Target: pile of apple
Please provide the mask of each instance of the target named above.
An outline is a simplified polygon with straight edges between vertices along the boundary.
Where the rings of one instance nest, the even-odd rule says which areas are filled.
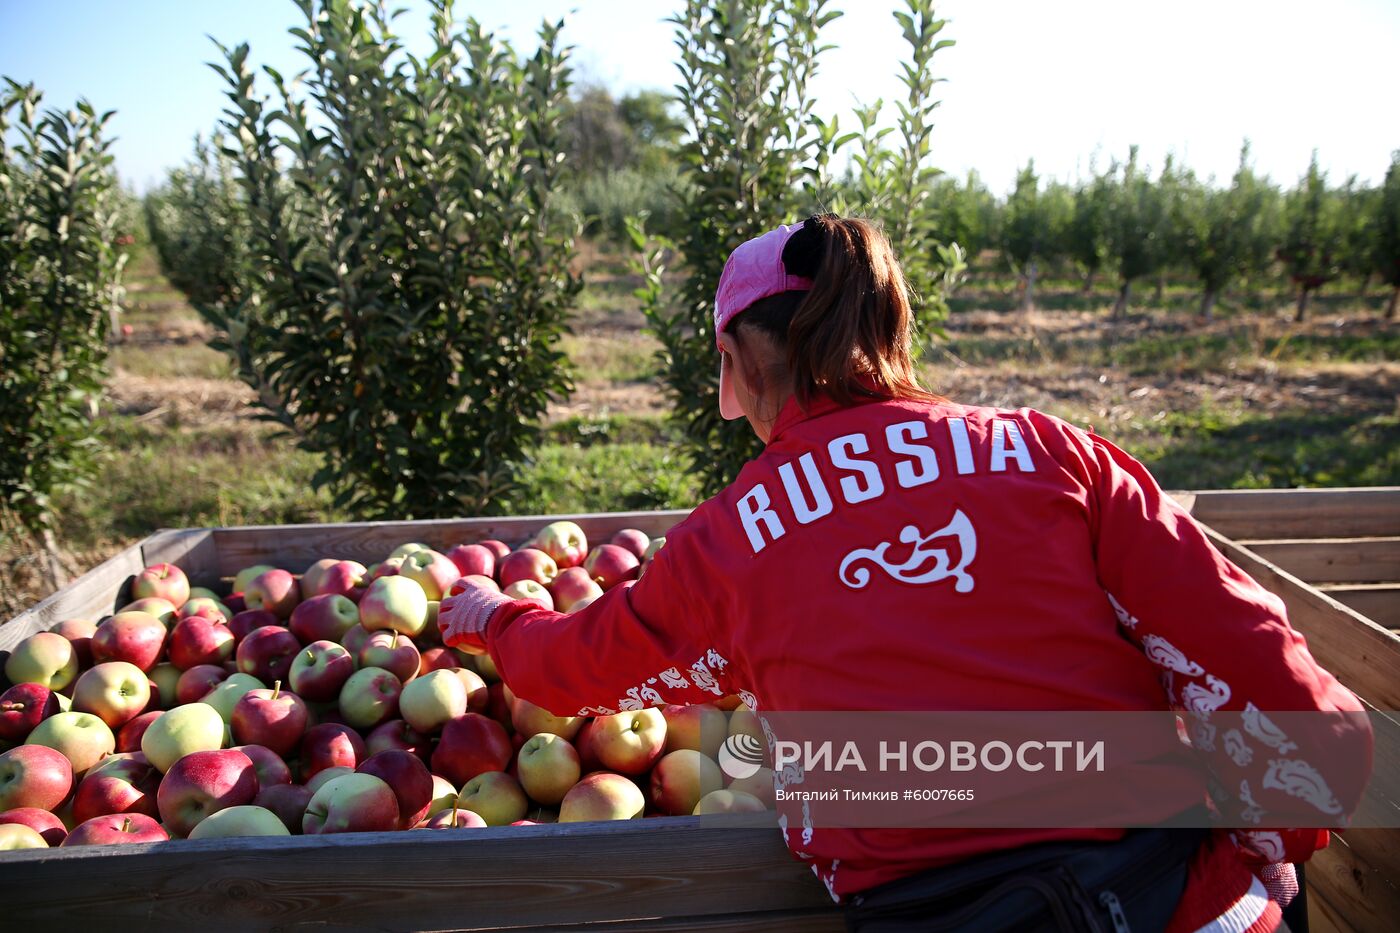
[[[236,574],[228,597],[191,586],[184,572],[169,563],[148,567],[131,582],[133,602],[98,624],[71,618],[18,644],[3,668],[10,685],[0,701],[0,849],[163,841],[169,839],[475,827],[762,810],[774,804],[771,770],[728,783],[715,759],[731,731],[761,735],[751,713],[733,697],[716,704],[652,708],[598,717],[560,717],[510,693],[488,658],[443,647],[436,622],[438,602],[459,577],[567,612],[579,610],[612,587],[632,585],[663,541],[629,529],[591,550],[577,524],[556,521],[516,551],[494,539],[439,551],[408,543],[371,568],[350,560],[321,559],[300,575],[262,564]]]

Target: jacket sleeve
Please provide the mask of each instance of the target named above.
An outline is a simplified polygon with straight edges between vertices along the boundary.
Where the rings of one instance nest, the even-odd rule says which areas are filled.
[[[706,562],[693,553],[693,535],[673,529],[664,547],[656,553],[642,578],[634,584],[615,587],[587,607],[570,614],[542,610],[525,602],[511,602],[498,607],[487,624],[485,644],[502,678],[514,693],[559,715],[603,715],[665,703],[689,704],[715,701],[734,692],[730,647],[717,639],[717,600],[704,596],[723,589],[723,580],[700,579],[695,566]]]
[[[1312,659],[1303,637],[1289,626],[1283,603],[1218,552],[1198,523],[1162,491],[1142,464],[1101,438],[1040,415],[1042,437],[1064,445],[1062,463],[1083,481],[1099,579],[1124,633],[1158,669],[1169,704],[1184,716],[1194,746],[1217,783],[1215,800],[1226,825],[1242,828],[1232,835],[1248,862],[1303,861],[1328,842],[1327,829],[1281,829],[1270,823],[1270,811],[1286,802],[1296,814],[1300,798],[1322,813],[1316,823],[1342,828],[1357,806],[1371,771],[1372,735],[1366,716],[1289,717],[1287,734],[1269,719],[1269,712],[1315,711],[1362,714],[1362,703]]]

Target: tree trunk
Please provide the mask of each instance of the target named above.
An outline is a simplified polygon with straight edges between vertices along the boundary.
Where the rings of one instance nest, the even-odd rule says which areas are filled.
[[[1156,288],[1154,300],[1154,304],[1160,308],[1164,302],[1165,280],[1165,273],[1159,273],[1156,283]]]
[[[1091,294],[1096,271],[1091,269],[1085,274],[1083,282],[1082,294],[1087,295]]]
[[[1131,280],[1122,282],[1118,297],[1113,309],[1112,316],[1112,320],[1120,320],[1127,312],[1130,296]]]
[[[1203,294],[1200,313],[1203,319],[1207,321],[1213,320],[1213,310],[1217,300],[1218,294],[1218,290],[1207,287]]]
[[[1385,317],[1388,320],[1395,320],[1397,313],[1397,306],[1400,306],[1400,285],[1397,285],[1392,291]]]
[[[1037,264],[1033,258],[1028,264],[1026,270],[1022,300],[1022,311],[1028,312],[1034,309],[1034,293],[1037,275]]]
[[[1301,323],[1306,319],[1307,309],[1311,291],[1312,290],[1305,286],[1300,289],[1296,309],[1295,322]]]

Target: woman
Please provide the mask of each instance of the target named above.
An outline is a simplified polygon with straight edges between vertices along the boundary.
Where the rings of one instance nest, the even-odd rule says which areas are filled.
[[[866,221],[822,215],[746,242],[732,254],[721,277],[714,310],[724,418],[745,417],[766,448],[731,484],[673,529],[642,580],[568,616],[472,587],[445,602],[440,622],[447,645],[487,650],[512,691],[558,714],[606,713],[658,703],[696,703],[736,693],[757,710],[1161,710],[1205,702],[1210,710],[1361,710],[1358,700],[1313,662],[1277,600],[1223,558],[1137,462],[1098,437],[1032,410],[1003,411],[954,405],[919,388],[910,356],[911,316],[901,269],[885,238]],[[923,918],[963,910],[970,929],[1031,928],[1054,921],[1062,928],[1273,930],[1281,909],[1255,877],[1271,864],[1302,861],[1327,841],[1326,830],[1160,838],[1094,829],[970,830],[845,830],[783,824],[786,841],[847,907],[853,930],[925,929]],[[1349,812],[1369,768],[1370,734],[1363,724],[1295,742]],[[868,561],[862,577],[852,559],[945,538],[939,572],[909,573],[916,561]],[[1046,896],[1036,873],[1068,865],[1078,880]],[[1201,802],[1206,787],[1183,776],[1182,806]],[[979,884],[948,883],[966,865],[978,865]],[[1131,845],[1150,869],[1126,880]],[[1254,773],[1222,758],[1215,763],[1234,780]],[[1015,891],[996,887],[989,878],[1029,879]],[[588,662],[559,666],[560,655]]]

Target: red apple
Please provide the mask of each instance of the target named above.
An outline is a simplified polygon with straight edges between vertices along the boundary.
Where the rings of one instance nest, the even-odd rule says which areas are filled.
[[[382,779],[372,774],[354,773],[331,780],[315,792],[307,807],[303,822],[303,832],[308,835],[348,832],[367,832],[392,830],[399,826],[399,803],[393,789]]]
[[[253,630],[239,643],[236,653],[237,668],[240,672],[251,675],[266,683],[277,681],[287,681],[291,666],[302,645],[295,635],[287,629],[279,626],[269,626]]]
[[[430,737],[418,732],[401,719],[395,719],[378,725],[367,734],[365,741],[366,750],[371,755],[387,750],[394,749],[406,751],[414,754],[426,762],[432,750]]]
[[[605,544],[597,547],[590,552],[584,562],[584,568],[592,579],[605,591],[620,583],[637,578],[640,562],[636,555],[624,548],[613,544]]]
[[[27,826],[37,831],[50,847],[58,847],[68,833],[65,825],[59,817],[49,811],[35,807],[18,807],[0,813],[0,825],[18,824]]]
[[[333,641],[322,640],[312,642],[298,652],[292,663],[289,676],[292,690],[306,700],[312,702],[324,702],[338,698],[340,690],[356,669],[355,659],[345,647]]]
[[[22,743],[35,726],[50,716],[61,711],[61,705],[57,694],[47,687],[34,683],[22,683],[14,686],[0,695],[0,740],[16,743]]]
[[[229,807],[250,804],[257,795],[259,787],[253,763],[244,752],[227,749],[215,751],[199,751],[188,754],[171,765],[158,789],[157,802],[162,821],[174,836],[185,836],[203,819],[212,813]]]
[[[298,605],[290,617],[289,629],[304,645],[316,641],[338,641],[353,626],[359,623],[359,611],[355,603],[345,596],[337,594],[323,594],[314,596]]]
[[[603,590],[589,575],[585,569],[575,566],[562,571],[555,579],[550,588],[550,593],[556,611],[567,613],[571,611],[576,604],[585,599],[595,598],[602,595]]]
[[[178,705],[196,702],[202,699],[216,686],[231,675],[222,665],[204,664],[194,666],[183,672],[177,681],[175,698]]]
[[[494,578],[496,556],[490,549],[479,544],[460,544],[447,551],[445,556],[457,567],[459,576],[480,575],[489,578]]]
[[[429,601],[439,601],[454,582],[462,576],[455,563],[437,551],[426,549],[410,554],[405,558],[400,570],[400,575],[418,582]]]
[[[103,845],[160,842],[170,839],[166,831],[150,816],[140,813],[120,813],[96,817],[77,826],[67,836],[61,845],[67,847],[86,845]]]
[[[231,591],[237,593],[246,593],[251,582],[262,574],[275,569],[272,565],[264,564],[258,564],[240,570],[235,576],[232,583]]]
[[[532,540],[529,546],[537,549],[548,555],[561,570],[579,565],[588,551],[587,539],[583,531],[576,523],[569,521],[556,521],[544,527]],[[540,580],[544,584],[550,581]]]
[[[81,675],[74,686],[71,707],[74,711],[93,713],[115,731],[140,714],[150,701],[150,683],[144,671],[132,664],[122,661],[111,661],[98,664]]]
[[[131,583],[131,594],[134,599],[156,598],[165,599],[177,608],[184,604],[190,597],[190,584],[188,578],[180,568],[168,563],[160,563],[147,567]]]
[[[528,547],[509,554],[501,561],[498,568],[500,585],[504,590],[514,583],[525,580],[531,580],[545,587],[560,573],[557,564],[549,555],[535,548]]]
[[[360,601],[370,580],[367,568],[358,562],[350,560],[342,560],[335,562],[324,570],[317,581],[311,596],[326,595],[336,595],[343,596],[356,603]]]
[[[506,701],[504,684],[498,681],[488,685],[487,706],[483,713],[499,723],[507,730],[513,730],[513,725],[510,706]]]
[[[501,587],[493,578],[474,574],[462,577],[458,582],[464,586],[468,584],[486,589],[491,592],[501,592]]]
[[[50,628],[50,632],[61,636],[68,640],[77,658],[80,668],[85,669],[92,665],[91,638],[96,630],[96,624],[86,619],[73,618],[61,621]]]
[[[67,798],[73,785],[74,775],[70,760],[60,752],[44,745],[22,745],[0,754],[0,811],[23,807],[35,807],[46,810],[54,810]]]
[[[385,669],[371,666],[355,672],[344,684],[338,698],[338,706],[341,714],[347,724],[359,729],[368,729],[396,717],[402,685],[398,678]]]
[[[243,745],[261,745],[282,756],[290,754],[297,746],[305,731],[308,719],[308,710],[304,701],[294,693],[281,691],[281,681],[275,681],[272,690],[259,689],[251,690],[237,701],[229,721],[234,740]]]
[[[300,600],[300,587],[291,573],[280,569],[267,570],[253,579],[242,592],[248,609],[265,609],[272,612],[280,619],[285,620],[289,617]]]
[[[460,661],[455,653],[450,649],[439,646],[425,649],[421,652],[419,670],[418,674],[420,677],[434,670],[456,669],[461,667]]]
[[[614,534],[609,543],[623,548],[634,554],[640,560],[644,557],[651,542],[650,538],[642,531],[635,529],[622,529]]]
[[[234,614],[231,608],[217,598],[210,596],[194,596],[179,609],[176,616],[177,620],[195,617],[199,617],[222,622],[226,624]]]
[[[720,747],[728,735],[728,718],[714,704],[696,704],[692,705],[668,705],[662,708],[662,714],[666,721],[666,734],[665,753],[681,749],[690,749],[698,751],[713,759],[718,759]]]
[[[167,629],[157,618],[145,612],[118,613],[100,624],[92,637],[91,644],[94,661],[98,663],[110,661],[126,661],[145,671],[151,670],[159,659],[167,637]]]
[[[447,722],[443,727],[438,744],[432,755],[432,770],[460,787],[478,774],[489,771],[503,771],[509,763],[514,749],[504,728],[496,721],[480,714],[468,712]]]
[[[500,561],[510,553],[510,547],[503,542],[495,539],[486,539],[478,543],[492,552],[496,560],[498,566]]]
[[[579,749],[586,762],[593,756],[604,769],[635,776],[645,773],[660,757],[665,746],[666,723],[660,709],[649,708],[641,710],[624,712],[594,719],[589,730],[587,750]]]
[[[306,809],[313,795],[311,791],[303,785],[289,784],[277,784],[266,787],[262,787],[254,801],[254,805],[267,809],[275,814],[292,834],[300,834]]]
[[[222,622],[202,616],[194,616],[178,621],[169,636],[168,653],[170,662],[183,671],[199,665],[221,665],[233,656],[236,638],[230,628]]]
[[[290,769],[285,760],[274,751],[263,745],[249,744],[234,747],[239,751],[243,752],[253,763],[260,790],[279,784],[290,784],[292,779]]]
[[[484,828],[488,825],[479,815],[470,810],[452,806],[435,812],[431,818],[419,824],[414,828],[435,829],[453,829]]]
[[[402,683],[406,683],[418,675],[421,658],[418,649],[407,636],[388,630],[373,631],[359,651],[358,662],[361,668],[378,667],[390,672]]]
[[[159,709],[140,714],[122,726],[117,735],[116,748],[116,753],[134,753],[141,751],[141,742],[146,731],[153,722],[163,714]]]
[[[640,818],[645,810],[645,799],[641,791],[633,781],[621,775],[608,772],[595,772],[584,777],[567,792],[560,804],[559,823]]]
[[[301,778],[304,782],[320,771],[330,767],[343,766],[354,768],[366,757],[366,747],[359,734],[346,725],[338,723],[322,723],[308,729],[302,739],[300,750],[302,766]]]
[[[341,637],[340,642],[349,652],[352,657],[357,657],[360,650],[369,637],[370,633],[361,623],[353,626]]]
[[[338,562],[332,558],[324,558],[316,561],[302,573],[298,581],[301,601],[305,601],[320,593],[319,585],[323,575],[327,569]]]
[[[140,813],[152,817],[158,817],[156,796],[162,775],[139,752],[113,760],[110,758],[91,770],[79,784],[72,803],[72,815],[75,822],[82,823],[100,816],[118,813]]]
[[[407,751],[390,749],[374,753],[356,769],[358,773],[369,774],[380,778],[392,789],[398,802],[399,828],[408,829],[426,817],[433,797],[433,785],[432,776],[427,767],[419,757]]]
[[[717,762],[700,752],[690,749],[679,749],[663,756],[652,769],[650,781],[650,799],[657,809],[671,815],[690,815],[701,799],[711,792],[723,789],[723,774]]]
[[[279,625],[280,621],[275,614],[264,609],[251,609],[238,612],[229,622],[228,630],[233,633],[237,641],[241,641],[253,630],[264,627]]]

